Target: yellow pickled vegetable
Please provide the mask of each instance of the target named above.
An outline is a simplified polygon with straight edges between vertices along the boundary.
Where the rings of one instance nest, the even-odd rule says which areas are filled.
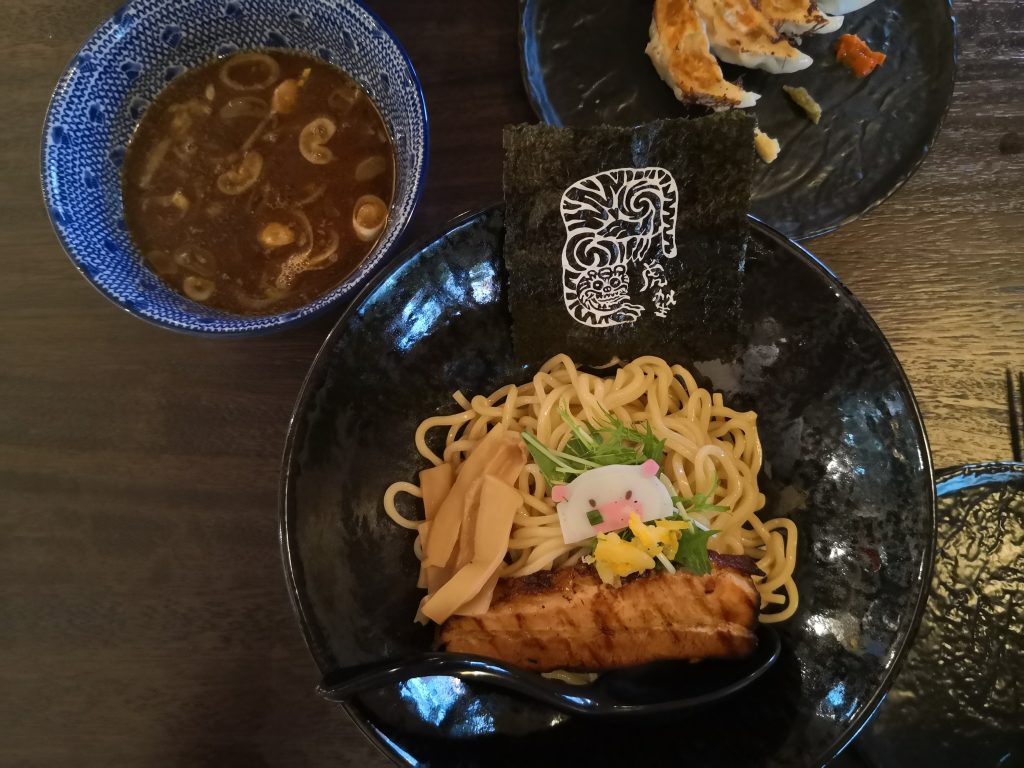
[[[655,562],[653,558],[630,542],[624,541],[615,533],[599,536],[594,555],[596,564],[604,563],[612,573],[618,576],[625,576],[654,568]]]
[[[691,530],[693,526],[690,521],[660,519],[651,524],[646,524],[635,514],[630,514],[628,528],[632,535],[631,539],[625,540],[617,533],[599,534],[593,554],[584,558],[584,562],[593,564],[603,582],[617,586],[621,577],[644,572],[655,568],[658,557],[670,571],[672,566],[664,561],[673,561],[678,552],[683,531]]]
[[[631,513],[629,519],[629,529],[634,535],[634,541],[638,543],[642,548],[649,550],[656,546],[655,539],[650,530],[640,519],[636,513]],[[648,553],[653,556],[654,553]]]
[[[660,519],[655,522],[655,527],[679,531],[684,530],[688,530],[693,526],[688,520],[676,520]]]

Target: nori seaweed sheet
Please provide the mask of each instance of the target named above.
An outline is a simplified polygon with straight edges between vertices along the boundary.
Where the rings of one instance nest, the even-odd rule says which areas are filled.
[[[716,358],[722,338],[736,321],[748,229],[747,221],[754,159],[752,118],[736,110],[701,118],[662,120],[632,128],[606,127],[572,129],[538,125],[509,126],[504,132],[505,259],[515,355],[524,363],[533,365],[564,351],[581,364],[600,365],[617,356],[624,360],[651,353],[682,362],[672,331],[681,328],[702,328],[702,333],[688,333],[687,359]],[[653,168],[669,170],[678,190],[674,259],[655,248],[626,266],[629,301],[642,310],[633,322],[592,327],[576,320],[567,307],[566,290],[563,279],[563,248],[567,248],[568,225],[562,215],[562,196],[570,186],[590,176],[615,169]],[[640,272],[651,261],[659,264],[661,298],[655,306],[651,284]],[[628,247],[616,249],[614,260],[630,262]],[[676,304],[667,307],[663,298],[669,290]],[[607,210],[594,215],[609,221]]]

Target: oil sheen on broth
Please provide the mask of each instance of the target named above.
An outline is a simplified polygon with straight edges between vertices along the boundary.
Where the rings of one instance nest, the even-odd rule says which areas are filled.
[[[178,76],[158,97],[143,116],[127,151],[122,180],[127,225],[132,237],[153,270],[171,286],[193,300],[237,314],[271,314],[304,305],[336,286],[365,259],[384,230],[395,184],[394,149],[386,126],[372,101],[349,75],[322,62],[294,53],[252,51],[211,62]]]

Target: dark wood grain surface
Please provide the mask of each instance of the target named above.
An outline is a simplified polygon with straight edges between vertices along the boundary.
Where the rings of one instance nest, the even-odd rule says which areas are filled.
[[[1,25],[0,271],[0,766],[204,765],[230,766],[373,766],[387,763],[343,715],[312,696],[316,674],[291,613],[280,569],[276,524],[277,468],[290,410],[302,378],[332,319],[266,338],[234,341],[201,340],[156,329],[113,307],[78,275],[60,250],[40,200],[38,155],[40,127],[52,87],[81,40],[118,5],[117,0],[20,0],[6,4]],[[936,466],[1010,457],[1002,370],[1024,367],[1024,5],[1018,0],[974,0],[959,6],[961,66],[954,102],[940,139],[918,174],[887,203],[841,231],[809,244],[865,303],[903,360],[925,414]],[[500,199],[501,125],[532,119],[520,82],[513,2],[389,2],[372,3],[406,44],[424,82],[430,114],[432,150],[427,188],[408,236],[412,241],[437,231],[454,215]]]

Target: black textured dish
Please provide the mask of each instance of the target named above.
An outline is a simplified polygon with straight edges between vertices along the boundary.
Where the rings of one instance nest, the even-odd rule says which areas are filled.
[[[952,96],[955,71],[955,26],[947,0],[877,0],[870,6],[846,16],[842,29],[833,35],[807,36],[801,49],[814,59],[814,65],[799,73],[780,75],[723,65],[728,80],[742,76],[743,87],[762,95],[753,111],[762,129],[782,143],[782,153],[772,165],[758,164],[751,212],[790,237],[801,239],[818,236],[854,219],[887,198],[914,173],[935,138]],[[555,125],[634,124],[658,118],[695,114],[693,109],[678,103],[645,54],[653,0],[521,0],[520,40],[524,82],[535,111],[542,120]],[[854,33],[888,56],[883,66],[861,81],[835,61],[834,46],[839,34]],[[814,126],[781,90],[784,84],[806,87],[824,108],[821,122]]]
[[[934,486],[923,426],[907,380],[883,336],[862,307],[812,255],[755,221],[746,260],[739,321],[715,360],[692,360],[687,351],[697,328],[679,327],[677,360],[740,408],[757,408],[766,462],[761,479],[769,510],[798,520],[800,609],[791,621],[780,626],[782,657],[761,679],[714,710],[667,718],[637,720],[614,729],[447,677],[423,678],[363,695],[347,707],[358,723],[394,759],[412,764],[493,766],[576,762],[654,764],[679,756],[696,765],[819,765],[844,745],[874,710],[916,629],[930,574],[934,529]],[[452,391],[489,392],[505,382],[526,380],[539,361],[513,360],[503,282],[501,210],[493,209],[458,220],[445,236],[401,258],[353,303],[326,340],[299,395],[286,446],[281,489],[282,547],[289,588],[310,649],[322,671],[428,649],[433,633],[411,622],[419,597],[410,533],[398,529],[382,512],[382,493],[396,479],[412,479],[424,465],[413,445],[414,428],[423,417],[450,408]]]
[[[925,765],[935,768],[1007,768],[1024,765],[1024,565],[1024,463],[977,464],[940,472],[938,482],[938,546],[931,591],[918,636],[885,702],[857,740],[845,765],[879,768]]]

